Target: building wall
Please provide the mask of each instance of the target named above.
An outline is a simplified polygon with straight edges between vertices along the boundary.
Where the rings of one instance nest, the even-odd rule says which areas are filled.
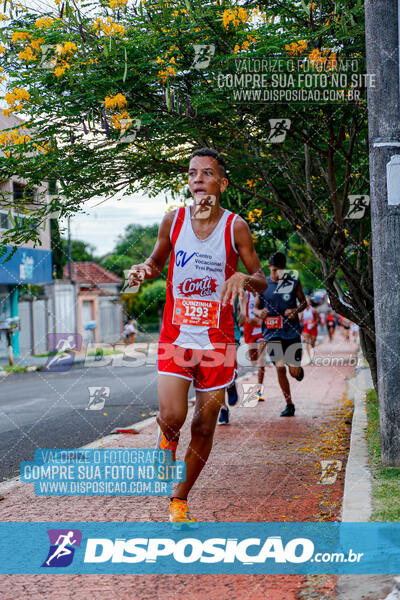
[[[18,299],[19,289],[22,284],[31,284],[42,285],[52,280],[52,264],[50,230],[50,223],[48,219],[45,228],[40,230],[39,235],[41,244],[35,247],[33,242],[25,242],[18,245],[16,252],[7,263],[0,259],[0,287],[6,288],[6,292],[0,294],[1,307],[0,318],[0,328],[7,326],[6,318],[20,316]],[[15,355],[20,355],[20,335],[24,349],[30,347],[37,352],[45,349],[48,324],[46,302],[21,307],[24,324],[24,331],[18,332],[12,335],[12,344]],[[14,198],[19,191],[17,186],[27,186],[27,181],[18,177],[12,177],[8,180],[0,183],[0,245],[4,240],[4,232],[14,226],[9,219],[8,213],[11,209],[12,218],[18,223],[18,219],[28,216],[15,209]],[[20,129],[24,125],[24,121],[12,115],[6,118],[0,111],[0,130]],[[48,203],[48,187],[46,183],[33,189],[34,201]],[[0,357],[3,353],[5,333],[0,338]],[[27,209],[35,210],[34,204],[24,203]],[[4,158],[4,152],[0,149],[0,156]],[[30,133],[28,128],[25,133]]]
[[[7,202],[7,197],[12,201],[13,195],[13,182],[24,185],[26,185],[26,181],[20,178],[14,177],[5,182],[0,183],[0,191],[6,195],[4,200],[0,195],[0,212],[8,212],[9,207],[4,206],[4,202]],[[4,130],[21,128],[25,124],[23,120],[13,115],[5,116],[0,110],[0,130]],[[51,250],[50,237],[50,232],[49,221],[47,221],[45,229],[40,231],[40,239],[42,243],[41,249]],[[48,203],[48,187],[47,183],[37,187],[34,191],[36,199],[40,198],[44,202]],[[33,248],[34,247],[32,242],[28,242],[20,245],[23,247]],[[0,243],[2,236],[2,232],[0,228]],[[4,156],[4,152],[0,151],[0,156]],[[12,211],[13,216],[19,213]],[[25,132],[29,133],[28,127]],[[30,208],[28,204],[26,208]]]

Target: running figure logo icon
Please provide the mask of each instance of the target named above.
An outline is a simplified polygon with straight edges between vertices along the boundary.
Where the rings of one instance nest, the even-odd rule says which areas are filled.
[[[41,566],[44,567],[66,567],[71,564],[74,556],[75,548],[81,545],[82,537],[82,533],[80,530],[70,529],[53,529],[47,531],[50,543],[50,548],[46,559]]]
[[[260,395],[263,395],[263,384],[256,384],[244,383],[240,386],[242,387],[242,392],[240,401],[239,406],[246,407],[255,407],[258,403]]]
[[[215,44],[194,44],[193,47],[195,52],[195,56],[191,68],[198,70],[206,69],[209,66],[211,59],[215,52]]]
[[[89,398],[88,405],[85,410],[101,410],[104,408],[105,402],[110,396],[110,387],[106,386],[100,387],[89,386],[88,388],[89,394]]]
[[[212,208],[216,202],[216,196],[212,195],[208,195],[204,196],[199,196],[195,197],[194,202],[194,209],[192,219],[206,219],[210,216]]]
[[[50,352],[57,352],[49,357],[43,370],[50,371],[62,372],[70,370],[74,361],[75,352],[81,350],[82,341],[82,337],[80,334],[68,333],[53,333],[48,335],[48,345],[50,349]]]
[[[270,127],[271,127],[271,131],[267,140],[267,143],[283,143],[289,130],[291,125],[291,119],[269,119]]]
[[[286,270],[283,269],[278,272],[279,281],[274,292],[274,293],[279,294],[290,294],[293,290],[295,283],[298,278],[298,272],[295,270]]]
[[[360,219],[364,217],[366,209],[369,205],[370,201],[370,197],[367,195],[349,195],[349,210],[345,218],[348,219]]]

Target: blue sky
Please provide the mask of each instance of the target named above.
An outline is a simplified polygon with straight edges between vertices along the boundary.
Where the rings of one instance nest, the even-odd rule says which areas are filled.
[[[101,255],[113,250],[118,235],[123,234],[126,226],[132,223],[144,225],[151,225],[155,223],[160,223],[168,207],[174,202],[170,200],[168,205],[165,200],[165,195],[160,195],[155,198],[149,198],[139,193],[119,200],[115,198],[103,201],[99,198],[92,200],[84,205],[82,212],[71,218],[71,235],[72,239],[82,240],[90,243],[96,247],[96,254]],[[66,238],[66,219],[60,222],[61,228],[65,228],[63,234]]]

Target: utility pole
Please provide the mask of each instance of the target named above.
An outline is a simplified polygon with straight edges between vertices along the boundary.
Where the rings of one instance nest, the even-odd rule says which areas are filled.
[[[68,216],[68,228],[67,247],[67,251],[68,271],[68,278],[70,282],[72,281],[71,254],[71,239],[70,220],[70,216]]]
[[[375,76],[375,86],[368,89],[369,132],[370,154],[370,183],[374,285],[374,296],[379,404],[380,412],[382,463],[388,466],[400,466],[400,86],[399,63],[399,20],[400,0],[365,0],[366,20],[367,73]]]

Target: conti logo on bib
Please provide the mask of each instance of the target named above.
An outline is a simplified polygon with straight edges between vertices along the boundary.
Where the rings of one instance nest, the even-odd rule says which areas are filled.
[[[186,296],[190,296],[196,294],[203,296],[207,296],[211,295],[216,292],[216,280],[208,276],[207,277],[195,279],[191,278],[186,278],[183,282],[179,284],[179,294]]]

